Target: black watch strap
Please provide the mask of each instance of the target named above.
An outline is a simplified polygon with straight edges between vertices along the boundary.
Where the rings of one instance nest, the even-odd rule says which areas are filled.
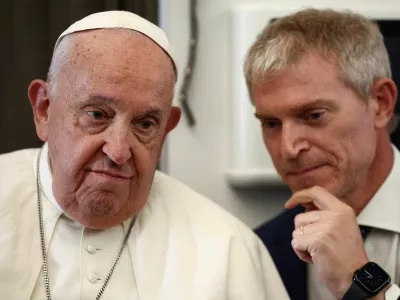
[[[350,287],[345,294],[342,299],[343,300],[362,300],[367,298],[371,296],[364,291],[353,281]]]

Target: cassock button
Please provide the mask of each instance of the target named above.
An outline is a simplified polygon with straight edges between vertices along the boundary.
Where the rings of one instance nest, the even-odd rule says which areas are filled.
[[[95,254],[97,252],[97,248],[93,245],[92,244],[88,244],[86,248],[87,252],[91,254]]]
[[[101,278],[92,273],[89,273],[88,276],[89,283],[90,282],[93,284],[97,283],[100,279],[101,281]]]

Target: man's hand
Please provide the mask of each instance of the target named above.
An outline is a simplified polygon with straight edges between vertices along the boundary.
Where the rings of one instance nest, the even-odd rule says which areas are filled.
[[[364,247],[363,242],[356,218],[355,214],[352,208],[341,201],[321,187],[315,187],[297,192],[289,199],[285,205],[286,208],[293,208],[301,204],[307,208],[307,212],[297,215],[295,219],[295,229],[293,233],[292,246],[298,257],[304,261],[315,265],[319,276],[326,286],[336,298],[341,299],[351,284],[354,271],[367,263],[368,259]]]

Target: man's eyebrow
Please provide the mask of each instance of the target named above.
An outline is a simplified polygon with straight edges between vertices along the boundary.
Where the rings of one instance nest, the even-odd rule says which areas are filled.
[[[154,108],[154,107],[145,110],[139,114],[138,118],[148,116],[161,116],[166,114],[166,111],[165,111],[160,108]]]
[[[165,109],[158,107],[153,106],[139,111],[136,111],[136,115],[135,119],[137,119],[142,118],[148,116],[160,117],[168,113]],[[116,99],[112,97],[107,97],[101,94],[90,94],[88,98],[83,102],[86,103],[103,103],[108,105],[113,104],[113,105],[118,106]]]
[[[270,119],[274,118],[271,115],[262,113],[256,113],[254,114],[256,118],[260,120]]]
[[[114,98],[103,96],[105,95],[97,94],[90,94],[87,100],[87,102],[93,101],[98,102],[102,102],[109,105],[112,104],[116,104],[116,100]]]
[[[335,106],[334,103],[334,101],[327,99],[322,98],[318,98],[316,99],[315,99],[310,102],[303,104],[301,104],[293,108],[291,112],[294,114],[298,113],[300,110],[300,112],[304,112],[310,109],[312,109],[316,107],[317,106],[326,106],[331,107]]]
[[[316,107],[317,106],[326,106],[333,107],[335,106],[332,100],[325,99],[321,98],[317,98],[317,99],[307,103],[296,105],[294,107],[290,108],[289,113],[293,115],[297,115],[307,111],[308,110]],[[257,113],[257,112],[254,114],[257,119],[261,120],[270,119],[276,118],[272,115],[268,113]]]

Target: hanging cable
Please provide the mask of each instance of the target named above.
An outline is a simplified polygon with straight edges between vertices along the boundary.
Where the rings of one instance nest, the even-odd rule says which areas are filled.
[[[188,93],[192,78],[194,68],[196,60],[197,48],[198,31],[197,8],[197,0],[190,0],[190,28],[189,51],[189,55],[187,65],[184,71],[183,83],[179,93],[179,100],[183,113],[186,117],[189,125],[189,127],[193,127],[196,122],[193,112],[189,104],[188,97]]]

